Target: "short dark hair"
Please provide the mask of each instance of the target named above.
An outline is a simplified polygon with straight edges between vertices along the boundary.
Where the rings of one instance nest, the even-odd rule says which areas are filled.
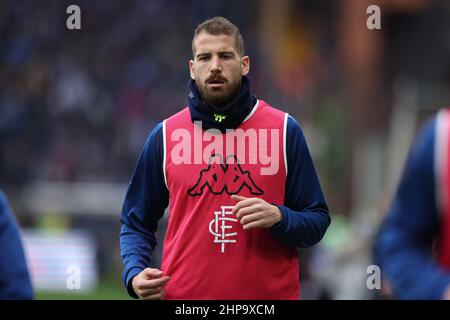
[[[202,32],[205,32],[212,35],[220,35],[224,34],[234,37],[237,51],[242,57],[244,54],[244,42],[241,34],[238,28],[232,23],[227,19],[223,17],[214,17],[203,22],[197,26],[195,30],[194,35],[192,42],[192,50],[194,58],[195,56],[195,46],[194,42],[196,37]]]

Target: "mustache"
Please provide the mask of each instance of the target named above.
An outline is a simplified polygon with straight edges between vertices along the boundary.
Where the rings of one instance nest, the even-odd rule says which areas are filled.
[[[215,82],[222,82],[224,83],[229,81],[225,78],[221,76],[215,75],[216,76],[212,76],[205,80],[207,81],[204,82],[208,83]]]

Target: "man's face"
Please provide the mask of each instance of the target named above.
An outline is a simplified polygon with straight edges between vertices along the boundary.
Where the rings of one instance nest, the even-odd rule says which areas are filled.
[[[233,36],[225,35],[212,35],[202,31],[194,40],[195,50],[194,60],[189,61],[190,72],[191,78],[195,81],[203,100],[209,104],[218,107],[224,106],[233,99],[240,87],[242,80],[242,76],[247,75],[249,71],[249,57],[245,56],[241,57],[237,51],[235,41]]]

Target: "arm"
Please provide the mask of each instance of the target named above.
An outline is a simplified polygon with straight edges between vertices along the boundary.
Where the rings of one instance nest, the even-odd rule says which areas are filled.
[[[286,184],[285,206],[278,205],[281,215],[281,220],[271,228],[272,234],[284,243],[288,245],[299,247],[308,247],[313,245],[320,241],[324,235],[331,221],[328,211],[328,207],[321,189],[320,185],[303,132],[298,124],[293,118],[289,116],[287,127],[287,140],[286,144],[287,151],[288,173]]]
[[[121,228],[120,237],[121,255],[123,260],[124,268],[122,279],[130,295],[136,298],[137,296],[133,289],[132,282],[133,278],[147,268],[150,264],[151,258],[151,254],[157,242],[155,234],[158,222],[163,215],[164,211],[168,204],[169,193],[165,184],[162,161],[163,161],[163,151],[162,123],[159,123],[151,133],[145,144],[138,161],[127,192],[125,198],[121,214]]]
[[[6,196],[0,191],[0,300],[7,299],[33,299],[33,291],[30,279],[27,265],[20,237],[20,233],[16,221],[10,208]]]
[[[396,297],[403,299],[441,299],[444,295],[445,288],[450,284],[450,274],[443,271],[436,263],[432,257],[432,243],[439,231],[439,224],[435,198],[434,167],[434,153],[435,119],[432,119],[424,126],[412,148],[396,194],[389,211],[383,223],[375,244],[375,262],[380,266],[382,274],[392,287]]]

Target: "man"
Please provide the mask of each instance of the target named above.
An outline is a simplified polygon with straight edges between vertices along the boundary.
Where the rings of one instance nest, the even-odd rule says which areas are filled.
[[[0,300],[13,299],[33,299],[33,292],[22,244],[18,227],[10,208],[6,197],[4,193],[0,191]]]
[[[299,299],[299,271],[296,247],[308,247],[321,240],[330,222],[327,206],[302,132],[295,120],[251,94],[249,77],[250,59],[244,53],[244,44],[239,30],[225,18],[217,17],[202,23],[196,28],[192,44],[193,58],[189,63],[191,80],[188,107],[157,125],[148,138],[139,159],[124,201],[121,217],[122,225],[120,239],[124,267],[123,280],[131,296],[146,299],[284,299]],[[158,221],[169,204],[169,221],[164,243],[161,270],[148,268],[152,251],[157,242],[155,235]]]
[[[404,299],[450,299],[450,166],[450,110],[442,110],[437,116],[430,119],[421,130],[412,148],[396,194],[389,211],[381,227],[375,245],[375,261],[380,266],[384,285],[383,292],[389,297]]]

